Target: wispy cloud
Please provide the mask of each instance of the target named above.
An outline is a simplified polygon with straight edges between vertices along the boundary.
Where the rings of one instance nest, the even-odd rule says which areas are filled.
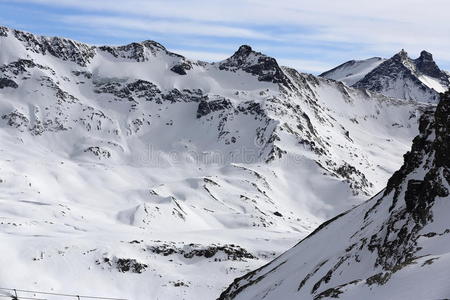
[[[94,29],[99,28],[108,28],[112,29],[116,28],[142,31],[151,33],[152,32],[181,35],[202,36],[225,37],[235,37],[257,39],[270,39],[271,37],[262,33],[249,29],[230,26],[211,24],[204,24],[196,22],[176,21],[155,21],[139,19],[128,17],[89,15],[71,15],[61,17],[61,21],[71,24],[77,24],[80,26],[88,26]]]
[[[209,52],[207,51],[193,51],[181,49],[168,49],[173,52],[178,53],[188,58],[198,60],[212,62],[216,62],[221,61],[229,57],[230,53]]]
[[[307,60],[299,59],[289,59],[281,58],[283,59],[278,59],[278,63],[281,65],[286,66],[297,69],[297,70],[308,73],[320,73],[324,71],[324,70],[328,70],[334,67],[335,67],[335,65],[331,63],[326,63],[322,61]]]
[[[50,11],[56,24],[64,24],[75,30],[86,32],[93,36],[108,36],[115,41],[128,40],[132,37],[142,37],[156,39],[171,48],[194,54],[203,54],[213,58],[216,53],[230,53],[230,49],[235,48],[241,43],[249,43],[259,50],[265,51],[283,61],[303,70],[317,72],[348,59],[372,56],[390,56],[404,47],[414,55],[424,48],[433,52],[440,63],[450,69],[450,47],[448,13],[450,6],[449,0],[380,0],[376,1],[356,0],[343,0],[339,1],[325,0],[306,1],[290,0],[230,0],[226,1],[212,0],[129,0],[125,2],[116,0],[0,0],[0,4],[5,3],[26,6]]]

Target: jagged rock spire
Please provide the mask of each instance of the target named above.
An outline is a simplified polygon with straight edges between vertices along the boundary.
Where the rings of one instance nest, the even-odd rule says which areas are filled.
[[[444,82],[448,82],[448,78],[445,73],[441,70],[433,59],[433,55],[427,51],[423,50],[420,55],[420,57],[415,60],[415,63],[418,71],[425,75],[442,80]]]
[[[404,61],[408,59],[409,59],[408,54],[404,49],[400,49],[402,50],[400,51],[392,57],[392,59],[397,60]]]

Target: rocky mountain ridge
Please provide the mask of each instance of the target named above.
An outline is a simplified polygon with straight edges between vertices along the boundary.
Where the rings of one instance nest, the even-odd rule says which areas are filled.
[[[319,76],[342,81],[353,87],[371,90],[392,97],[424,102],[437,102],[439,98],[439,93],[444,92],[450,87],[450,78],[447,73],[439,68],[435,62],[431,53],[424,50],[417,59],[411,59],[406,51],[402,50],[389,59],[374,58],[359,62],[351,61],[343,64],[329,71],[323,73]]]

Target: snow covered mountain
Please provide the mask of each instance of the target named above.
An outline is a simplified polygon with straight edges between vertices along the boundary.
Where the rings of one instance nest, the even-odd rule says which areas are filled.
[[[378,57],[374,57],[364,60],[352,60],[344,63],[332,69],[321,74],[320,76],[326,78],[344,82],[345,83],[350,86],[356,83],[362,79],[370,72],[377,67],[386,60],[382,58]]]
[[[360,203],[381,189],[401,163],[401,155],[410,147],[412,138],[417,134],[418,118],[430,105],[390,98],[368,91],[351,88],[342,83],[301,73],[280,65],[273,59],[242,45],[229,59],[214,63],[191,60],[171,52],[156,42],[148,41],[121,46],[93,46],[62,38],[39,36],[0,26],[0,235],[9,242],[0,244],[0,263],[11,267],[0,269],[0,286],[25,289],[101,295],[139,299],[214,299],[232,279],[266,263],[312,231],[325,220]]]
[[[310,235],[294,247],[267,265],[238,279],[221,295],[220,299],[327,299],[331,298],[352,299],[447,299],[450,294],[448,286],[450,257],[450,222],[448,216],[450,209],[450,92],[447,92],[442,98],[435,112],[425,113],[420,122],[420,133],[414,140],[411,151],[404,156],[404,164],[390,179],[385,189],[368,201],[324,223]]]
[[[322,77],[336,80],[344,82],[348,85],[353,87],[366,89],[381,93],[386,96],[403,99],[413,100],[421,102],[436,102],[439,98],[439,93],[445,92],[450,86],[450,78],[448,74],[440,69],[434,61],[432,55],[426,51],[422,51],[419,58],[415,59],[409,58],[406,52],[403,50],[389,59],[373,58],[360,61],[350,61],[320,75]]]

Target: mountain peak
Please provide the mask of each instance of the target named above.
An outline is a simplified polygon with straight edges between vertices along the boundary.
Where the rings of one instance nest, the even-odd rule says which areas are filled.
[[[440,92],[444,92],[450,85],[448,75],[439,68],[433,59],[432,54],[424,50],[417,59],[411,59],[403,48],[402,50],[366,74],[365,77],[352,85],[353,87],[362,88],[381,93],[387,96],[422,102],[433,102],[438,101]]]
[[[155,41],[151,40],[145,40],[139,43],[143,45],[144,46],[150,48],[158,48],[164,51],[167,51],[165,47],[161,44]]]
[[[247,45],[241,45],[238,49],[231,57],[226,60],[228,63],[233,62],[236,66],[240,65],[249,64],[253,64],[258,62],[260,58],[264,58],[271,59],[275,61],[276,60],[263,54],[259,52],[254,51],[251,46]]]
[[[448,78],[448,76],[441,70],[433,59],[433,55],[427,51],[423,50],[420,54],[420,57],[415,60],[415,63],[418,71],[423,74],[440,80],[440,81],[445,83],[449,83]]]
[[[395,59],[401,59],[399,60],[403,61],[409,58],[408,55],[407,51],[403,50],[405,49],[400,49],[402,50],[400,51],[392,57],[395,61]]]
[[[420,54],[420,55],[419,59],[433,60],[433,55],[429,52],[425,51],[427,50],[422,50]]]
[[[222,70],[236,71],[240,69],[250,74],[258,76],[258,80],[276,83],[288,83],[288,79],[281,69],[276,60],[259,52],[254,51],[249,45],[241,45],[233,55],[227,59],[219,63],[219,69]]]
[[[247,45],[241,45],[235,53],[235,55],[237,54],[244,55],[248,55],[253,52],[253,50],[251,46]]]

